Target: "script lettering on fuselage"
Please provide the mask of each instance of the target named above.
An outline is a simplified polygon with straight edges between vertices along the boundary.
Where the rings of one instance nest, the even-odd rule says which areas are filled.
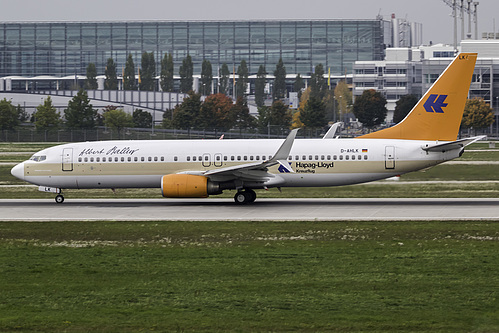
[[[104,148],[98,150],[91,148],[84,149],[80,152],[79,156],[92,155],[110,155],[108,156],[115,155],[132,155],[140,149],[136,148],[138,149],[131,149],[130,147],[126,147],[120,148],[116,146],[115,146],[110,149],[106,151]]]

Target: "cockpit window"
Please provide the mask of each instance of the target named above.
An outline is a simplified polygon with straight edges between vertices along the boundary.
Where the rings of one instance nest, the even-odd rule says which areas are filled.
[[[34,155],[29,159],[36,162],[40,162],[46,160],[46,155]]]

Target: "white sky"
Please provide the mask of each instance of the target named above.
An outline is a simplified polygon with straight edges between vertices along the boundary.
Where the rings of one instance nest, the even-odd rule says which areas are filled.
[[[393,12],[398,18],[406,18],[412,22],[423,23],[423,40],[426,45],[430,40],[434,43],[453,43],[453,20],[450,15],[451,9],[441,0],[351,0],[341,1],[328,0],[248,0],[244,1],[232,0],[88,0],[81,1],[69,0],[28,0],[16,1],[4,0],[0,10],[0,21],[79,21],[132,20],[233,20],[242,19],[246,20],[261,19],[375,19],[379,12],[387,20]],[[481,0],[478,7],[479,39],[483,31],[492,32],[494,28],[494,19],[498,18],[495,30],[499,31],[499,0]],[[458,38],[460,38],[460,25],[458,25]],[[466,22],[465,33],[468,28]]]

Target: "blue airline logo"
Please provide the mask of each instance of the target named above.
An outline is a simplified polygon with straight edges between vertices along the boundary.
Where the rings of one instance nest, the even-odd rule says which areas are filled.
[[[423,106],[424,108],[427,112],[444,113],[443,108],[447,106],[448,104],[449,103],[445,103],[445,98],[446,99],[448,95],[445,95],[431,94],[426,101]]]
[[[279,172],[282,173],[290,173],[290,170],[289,170],[281,164],[278,169]],[[291,166],[291,163],[290,164]]]

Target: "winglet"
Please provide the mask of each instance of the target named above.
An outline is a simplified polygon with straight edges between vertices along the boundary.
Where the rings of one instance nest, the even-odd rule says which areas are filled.
[[[333,124],[332,124],[328,131],[327,132],[323,137],[322,139],[332,139],[335,137],[337,130],[343,126],[343,122],[337,122]]]
[[[293,129],[289,134],[276,153],[268,162],[272,163],[277,162],[280,160],[287,160],[291,149],[295,139],[297,132],[300,128],[296,129]]]

